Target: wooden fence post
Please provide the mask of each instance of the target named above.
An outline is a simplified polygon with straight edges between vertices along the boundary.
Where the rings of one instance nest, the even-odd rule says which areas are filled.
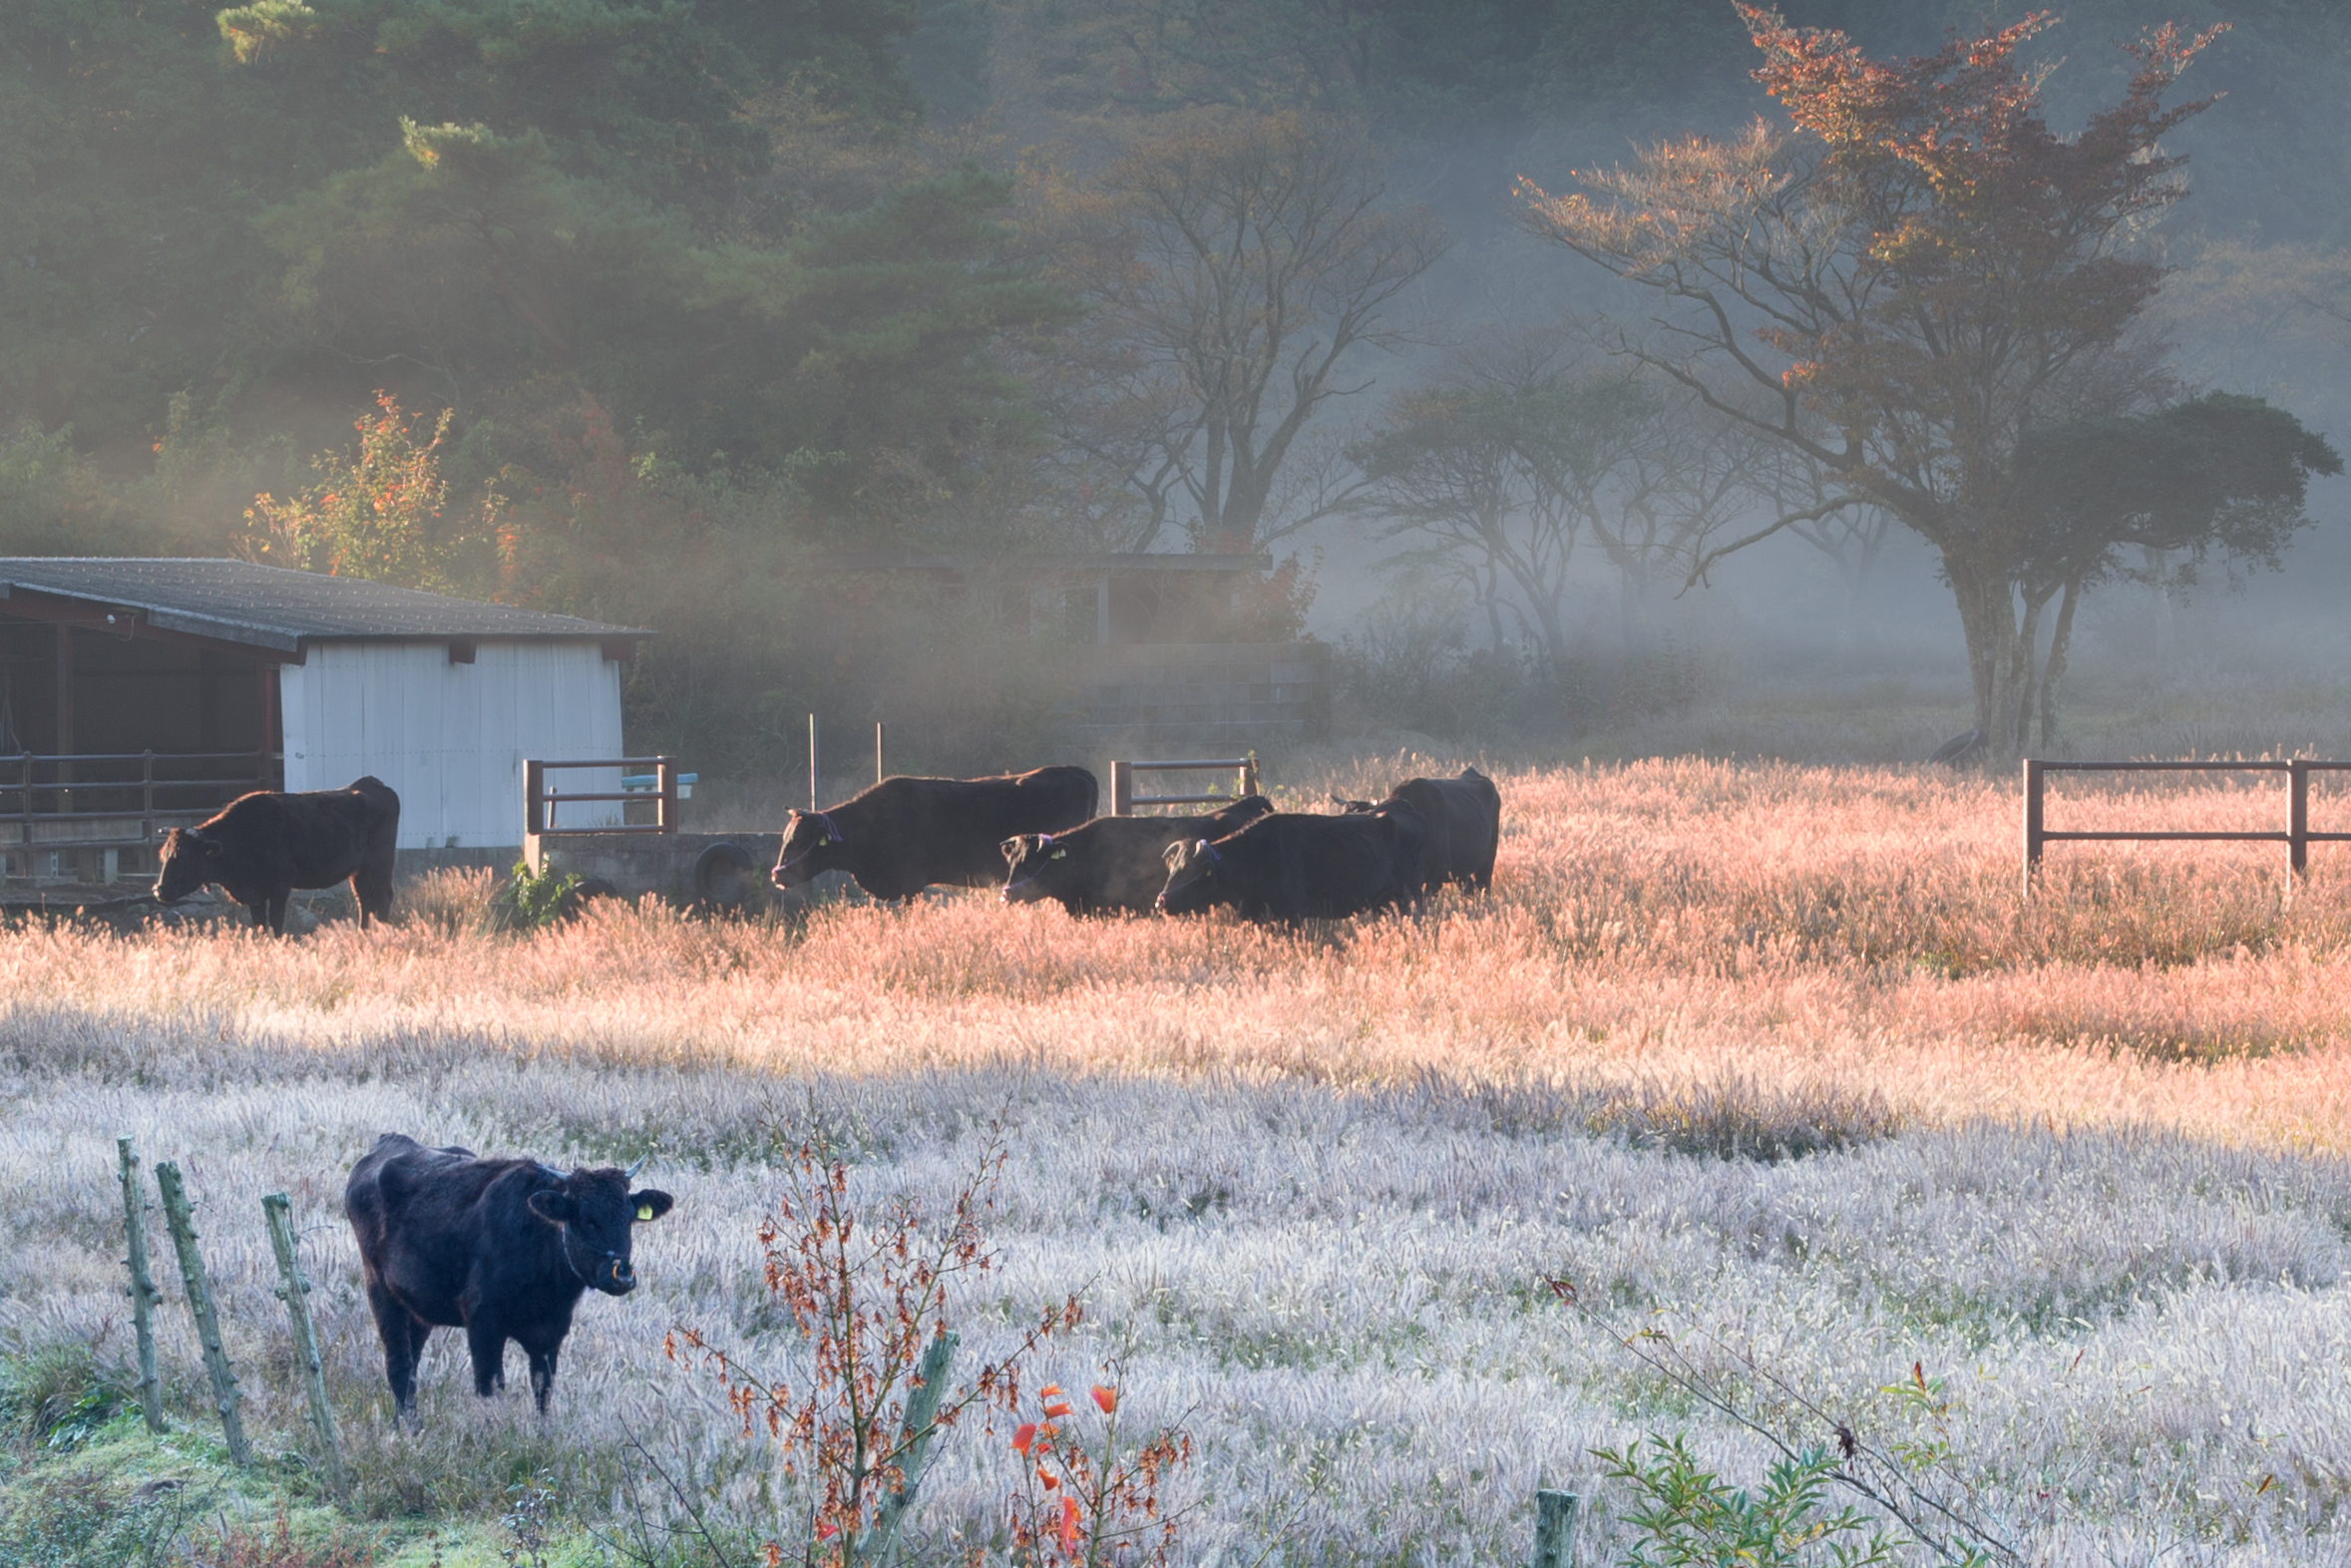
[[[813,711],[808,718],[809,752],[809,809],[812,814],[822,809],[819,797],[819,740],[818,717]]]
[[[875,726],[875,780],[878,785],[886,778],[885,749],[885,723],[877,719]]]
[[[325,1451],[329,1483],[338,1499],[347,1496],[347,1485],[314,1330],[306,1302],[310,1283],[300,1275],[290,1219],[290,1197],[283,1193],[266,1195],[261,1202],[283,1284],[276,1292],[288,1307],[297,1366],[308,1399],[312,1425]]]
[[[2289,812],[2289,848],[2290,868],[2296,879],[2306,875],[2309,837],[2308,818],[2309,767],[2306,759],[2292,759],[2289,764],[2290,805]]]
[[[148,1428],[159,1435],[167,1430],[162,1403],[153,1333],[152,1308],[161,1298],[153,1283],[148,1261],[144,1217],[146,1207],[138,1170],[140,1162],[132,1136],[120,1136],[118,1146],[128,1242],[127,1264],[132,1282],[127,1293],[132,1299],[139,1371],[138,1389]]]
[[[236,1381],[222,1345],[214,1303],[193,1226],[193,1214],[177,1163],[159,1162],[156,1171],[168,1225],[172,1235],[232,1461],[241,1468],[250,1464],[250,1450],[241,1422]]]
[[[1110,763],[1111,785],[1111,802],[1110,815],[1123,817],[1132,815],[1132,779],[1128,763],[1113,759]]]
[[[1571,1568],[1581,1498],[1575,1493],[1540,1488],[1537,1493],[1537,1524],[1532,1568]]]
[[[960,1337],[951,1332],[941,1332],[926,1350],[918,1374],[922,1384],[908,1399],[905,1416],[906,1458],[899,1467],[904,1485],[882,1501],[872,1527],[857,1545],[856,1559],[861,1563],[889,1561],[899,1527],[913,1505],[936,1431],[937,1407],[946,1388],[948,1372]]]
[[[1242,770],[1241,793],[1244,797],[1261,793],[1259,767],[1256,751],[1252,749],[1248,753]]]
[[[2024,797],[2023,804],[2023,892],[2028,899],[2032,892],[2034,876],[2041,864],[2044,846],[2044,778],[2042,761],[2035,759],[2025,759],[2022,764]]]

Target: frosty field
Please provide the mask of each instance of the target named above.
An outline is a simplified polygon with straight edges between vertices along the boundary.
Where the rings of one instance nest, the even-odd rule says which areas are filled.
[[[292,1193],[363,1518],[390,1552],[421,1553],[426,1525],[496,1519],[513,1484],[546,1475],[583,1528],[626,1516],[632,1444],[702,1477],[731,1517],[757,1521],[765,1457],[737,1441],[715,1388],[662,1357],[676,1324],[787,1366],[791,1353],[757,1284],[757,1229],[790,1148],[820,1130],[852,1158],[858,1193],[947,1200],[991,1136],[1007,1151],[992,1230],[1002,1266],[957,1316],[975,1356],[1071,1291],[1088,1319],[1036,1372],[1078,1385],[1114,1352],[1135,1418],[1191,1431],[1180,1560],[1394,1564],[1523,1562],[1538,1483],[1593,1496],[1583,1561],[1613,1561],[1625,1530],[1589,1450],[1674,1431],[1742,1482],[1761,1475],[1763,1445],[1656,1375],[1622,1341],[1658,1329],[1759,1416],[1808,1444],[1831,1440],[1790,1389],[1875,1442],[1948,1441],[1940,1469],[2034,1562],[2351,1563],[2351,851],[2315,850],[2308,884],[2292,886],[2280,847],[2058,848],[2033,899],[2019,896],[2014,781],[1910,770],[1662,762],[1502,775],[1505,838],[1490,899],[1444,898],[1428,915],[1287,931],[1227,922],[1086,922],[957,894],[895,910],[844,902],[769,924],[713,924],[611,906],[535,936],[485,930],[486,884],[450,875],[411,891],[404,924],[363,934],[341,922],[282,945],[237,932],[0,934],[0,1353],[87,1343],[105,1366],[129,1357],[114,1137],[185,1164],[261,1449],[301,1449],[300,1411],[258,1197]],[[426,1352],[422,1436],[396,1436],[338,1193],[349,1164],[384,1130],[569,1163],[636,1160],[679,1207],[637,1237],[638,1292],[583,1304],[545,1425],[518,1386],[483,1406],[446,1332]],[[2271,825],[2277,786],[2065,784],[2052,824]],[[919,1533],[938,1560],[984,1533],[1013,1461],[1001,1439],[964,1426],[925,1487]],[[159,1318],[177,1427],[202,1432],[196,1348],[171,1282]],[[1300,793],[1383,783],[1392,762]],[[1901,1399],[1915,1365],[1940,1398]]]

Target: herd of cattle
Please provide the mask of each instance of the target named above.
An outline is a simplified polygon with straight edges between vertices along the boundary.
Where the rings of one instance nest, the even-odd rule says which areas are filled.
[[[1379,802],[1340,801],[1337,814],[1279,813],[1264,796],[1248,796],[1205,816],[1097,817],[1098,783],[1083,768],[1060,766],[976,781],[895,776],[826,811],[791,813],[771,880],[785,890],[839,870],[877,898],[902,899],[932,885],[999,886],[1005,904],[1056,900],[1072,915],[1163,912],[1177,916],[1226,905],[1249,917],[1336,917],[1417,905],[1442,885],[1490,886],[1499,834],[1499,791],[1473,768],[1451,779],[1411,778]],[[633,1168],[558,1170],[532,1159],[484,1159],[461,1147],[429,1148],[402,1134],[385,1134],[351,1172],[344,1192],[397,1416],[413,1414],[417,1363],[434,1328],[463,1330],[480,1395],[503,1388],[507,1342],[524,1347],[533,1396],[544,1414],[576,1307],[589,1289],[619,1297],[634,1288],[631,1231],[672,1208],[667,1192],[629,1189]],[[388,915],[399,800],[381,781],[365,777],[343,791],[247,794],[198,827],[170,833],[155,894],[168,903],[216,883],[281,935],[289,892],[351,880],[363,922]]]
[[[1389,908],[1412,909],[1446,883],[1481,891],[1490,885],[1499,834],[1499,790],[1473,767],[1450,779],[1410,778],[1379,802],[1340,801],[1338,815],[1280,812],[1264,796],[1246,796],[1207,816],[1099,817],[1097,780],[1084,768],[1063,765],[979,780],[894,776],[827,810],[790,813],[770,880],[787,891],[829,872],[846,872],[871,896],[897,901],[936,885],[1000,888],[1005,904],[1057,901],[1072,915],[1117,913],[1185,915],[1224,905],[1252,918],[1338,918]],[[282,935],[290,892],[351,882],[362,924],[389,916],[400,805],[396,792],[368,776],[339,791],[247,794],[196,827],[168,833],[154,895],[167,905],[215,884],[251,911],[254,924]]]
[[[1225,905],[1245,916],[1289,919],[1345,917],[1389,908],[1412,909],[1448,882],[1480,891],[1490,885],[1499,835],[1500,794],[1492,781],[1472,768],[1451,779],[1407,779],[1380,802],[1341,801],[1339,814],[1279,812],[1265,796],[1247,796],[1207,816],[1097,817],[1098,783],[1083,767],[1055,766],[980,780],[890,777],[829,810],[790,813],[771,879],[780,890],[798,887],[827,872],[845,872],[873,897],[898,900],[933,885],[998,887],[1005,904],[1057,901],[1072,915],[1119,913],[1186,915]]]

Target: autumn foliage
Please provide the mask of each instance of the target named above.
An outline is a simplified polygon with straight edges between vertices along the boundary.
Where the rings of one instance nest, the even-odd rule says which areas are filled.
[[[486,553],[498,520],[496,498],[486,495],[476,509],[452,509],[439,463],[453,412],[444,408],[425,435],[420,417],[404,413],[393,393],[377,392],[377,412],[356,421],[357,450],[323,455],[312,463],[318,482],[283,500],[264,492],[245,513],[239,553],[258,563],[436,590],[457,590],[472,557]]]
[[[1584,191],[1557,196],[1524,180],[1519,189],[1535,230],[1661,296],[1657,335],[1626,348],[1817,471],[1836,504],[1883,508],[1937,549],[1965,628],[1980,727],[2004,751],[2019,743],[2041,677],[2033,628],[2019,619],[2018,585],[2030,552],[2030,515],[2012,459],[2032,429],[2146,410],[2173,390],[2159,359],[2127,336],[2165,274],[2141,243],[2151,223],[2186,194],[2162,139],[2210,102],[2164,103],[2168,91],[2214,36],[2162,25],[2129,48],[2134,69],[2124,96],[2067,135],[2044,115],[2043,79],[2021,52],[2054,21],[2046,12],[1902,61],[1873,60],[1838,31],[1791,27],[1776,11],[1745,4],[1739,10],[1763,61],[1753,75],[1785,109],[1789,121],[1723,144],[1696,137],[1648,149],[1628,168],[1578,175]],[[1742,543],[1822,515],[1816,505],[1785,516]]]
[[[846,1163],[822,1140],[804,1143],[789,1162],[787,1188],[760,1229],[764,1290],[786,1312],[808,1349],[796,1372],[778,1377],[681,1326],[664,1345],[670,1359],[699,1365],[717,1376],[746,1436],[764,1434],[779,1452],[784,1477],[799,1487],[806,1537],[788,1551],[780,1540],[767,1543],[767,1559],[847,1566],[888,1552],[887,1531],[874,1535],[891,1503],[904,1508],[932,1441],[975,1405],[1012,1408],[1019,1397],[1019,1365],[1044,1339],[1074,1327],[1081,1317],[1074,1298],[1044,1312],[1009,1354],[980,1367],[962,1387],[921,1397],[926,1357],[949,1331],[950,1289],[959,1281],[987,1275],[994,1265],[984,1225],[1004,1153],[992,1145],[936,1223],[910,1198],[893,1199],[878,1216],[861,1218]]]

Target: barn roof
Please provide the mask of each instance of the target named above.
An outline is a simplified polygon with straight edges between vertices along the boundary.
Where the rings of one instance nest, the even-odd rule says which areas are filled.
[[[339,577],[216,559],[123,558],[0,558],[0,616],[9,613],[8,599],[24,592],[80,600],[112,610],[133,610],[161,630],[291,652],[309,641],[469,639],[498,640],[614,640],[651,636],[646,630]]]

